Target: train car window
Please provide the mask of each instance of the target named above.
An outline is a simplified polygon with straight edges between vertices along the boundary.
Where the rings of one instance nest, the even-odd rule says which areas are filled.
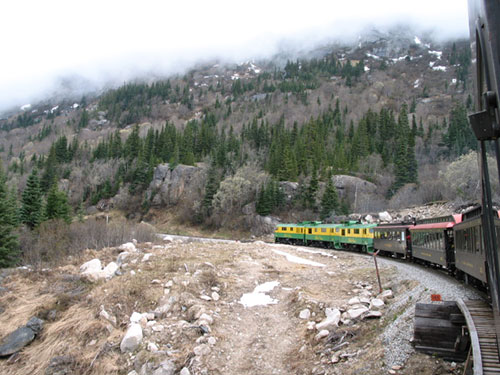
[[[326,228],[321,228],[321,232],[324,233],[326,232]]]
[[[405,239],[405,233],[403,232],[401,232],[401,241],[404,241]]]
[[[374,233],[374,232],[373,228],[370,228],[369,231],[369,233]]]
[[[479,233],[479,227],[477,226],[474,228],[475,232],[475,251],[476,253],[480,251],[481,245],[481,239]]]
[[[308,234],[312,234],[312,229],[309,228],[308,230]]]
[[[342,229],[341,232],[342,236],[346,235],[345,234],[345,229]]]
[[[359,234],[359,229],[354,229],[354,234]]]

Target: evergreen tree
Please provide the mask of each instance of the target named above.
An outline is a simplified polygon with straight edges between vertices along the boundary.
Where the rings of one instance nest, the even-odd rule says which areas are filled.
[[[23,191],[21,204],[20,217],[22,223],[27,225],[31,229],[33,229],[41,223],[43,218],[42,205],[42,193],[40,189],[40,184],[36,168],[32,172],[28,178],[25,190]]]
[[[208,172],[207,181],[205,185],[205,193],[202,204],[204,213],[206,216],[210,216],[211,212],[213,198],[217,191],[219,186],[219,183],[217,174],[217,170],[213,162]]]
[[[15,216],[16,214],[13,209],[11,204],[9,202],[9,198],[7,193],[6,178],[3,171],[3,168],[0,163],[0,268],[12,266],[17,262],[19,254],[19,244],[18,239],[15,233],[15,227],[14,223],[16,222]]]
[[[321,220],[324,220],[330,216],[331,214],[336,212],[339,208],[339,200],[337,192],[335,187],[332,182],[330,174],[329,174],[327,185],[323,194],[321,202],[321,209],[320,216]]]
[[[264,216],[266,216],[270,214],[272,210],[272,198],[269,193],[270,193],[270,189],[266,186],[262,185],[260,190],[258,198],[256,204],[256,211],[259,215]]]
[[[54,184],[49,191],[47,195],[47,199],[45,207],[45,217],[47,220],[58,219],[62,219],[68,223],[71,221],[71,217],[70,213],[71,209],[68,202],[68,198],[65,192],[59,191],[56,184]]]

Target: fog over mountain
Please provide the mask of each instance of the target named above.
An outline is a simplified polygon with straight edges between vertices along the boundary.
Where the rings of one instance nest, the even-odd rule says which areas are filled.
[[[323,43],[335,41],[348,42],[356,41],[360,33],[374,29],[385,30],[398,25],[412,27],[416,33],[430,32],[437,40],[468,36],[466,1],[429,1],[411,2],[390,0],[381,2],[365,1],[350,2],[338,1],[327,2],[315,0],[304,3],[285,1],[271,1],[236,2],[221,0],[208,2],[191,0],[177,3],[147,0],[138,3],[130,1],[89,1],[76,3],[54,0],[40,2],[28,0],[20,2],[3,2],[0,6],[4,21],[0,25],[1,40],[0,45],[4,57],[0,63],[0,111],[41,99],[61,91],[78,95],[141,77],[158,77],[182,72],[197,63],[215,59],[232,62],[269,57],[281,51],[304,51]]]

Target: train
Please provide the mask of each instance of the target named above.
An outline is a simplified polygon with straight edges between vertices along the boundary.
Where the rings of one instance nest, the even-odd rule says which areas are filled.
[[[487,266],[482,227],[482,207],[478,206],[462,214],[455,214],[446,216],[388,224],[364,224],[358,221],[347,221],[339,223],[323,223],[319,221],[307,221],[295,224],[278,224],[274,233],[275,243],[320,247],[338,250],[351,250],[368,253],[377,252],[381,255],[397,258],[440,268],[469,284],[473,284],[478,287],[487,288]],[[499,211],[494,211],[494,220],[497,240],[500,244],[500,218]]]

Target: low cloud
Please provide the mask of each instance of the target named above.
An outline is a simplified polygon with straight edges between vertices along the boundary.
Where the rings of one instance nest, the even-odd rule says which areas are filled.
[[[197,62],[218,59],[233,62],[269,57],[284,48],[304,50],[325,42],[336,40],[352,40],[368,28],[386,28],[399,24],[407,25],[419,30],[433,30],[433,36],[439,39],[468,36],[466,2],[425,0],[408,4],[403,1],[329,1],[311,0],[307,2],[273,1],[256,0],[249,2],[238,2],[225,0],[176,2],[145,0],[140,2],[123,0],[69,2],[61,0],[29,1],[20,2],[4,2],[0,5],[3,21],[0,25],[2,57],[0,64],[0,110],[10,106],[24,104],[41,98],[60,88],[61,80],[76,76],[78,85],[82,90],[97,89],[110,82],[121,83],[139,76],[153,75],[162,76],[182,72]]]

